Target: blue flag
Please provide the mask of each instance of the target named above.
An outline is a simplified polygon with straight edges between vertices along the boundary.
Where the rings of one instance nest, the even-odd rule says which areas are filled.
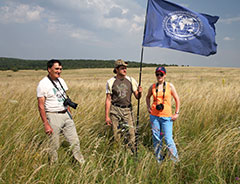
[[[167,1],[163,0],[148,0],[148,4],[146,18],[143,42],[142,45],[146,47],[160,47],[169,48],[201,55],[208,56],[216,53],[216,49],[217,45],[215,41],[215,24],[219,18],[218,16],[211,16],[206,14],[202,14],[194,12],[188,9]]]

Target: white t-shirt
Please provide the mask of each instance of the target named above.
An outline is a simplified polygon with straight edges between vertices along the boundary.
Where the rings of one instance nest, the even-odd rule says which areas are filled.
[[[58,89],[56,89],[52,83],[48,78],[49,77],[44,77],[39,83],[37,89],[37,97],[44,97],[46,98],[44,106],[45,106],[45,110],[51,112],[55,112],[64,110],[68,107],[64,107],[63,103],[64,101],[64,99],[61,94],[63,94],[65,97],[66,99],[66,95],[63,90],[61,86],[57,80],[53,81],[56,85]],[[68,89],[68,88],[66,84],[62,78],[58,78],[64,89],[66,92]]]

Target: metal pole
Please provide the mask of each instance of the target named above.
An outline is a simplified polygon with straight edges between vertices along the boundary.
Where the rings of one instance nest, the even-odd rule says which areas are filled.
[[[138,146],[137,148],[138,144],[138,140],[139,136],[138,132],[139,124],[139,120],[140,104],[140,97],[138,100],[137,112],[137,116],[136,129],[135,143],[136,153],[136,158],[138,155],[137,156],[138,148],[137,150]],[[143,56],[144,48],[142,45],[141,56],[140,66],[139,79],[139,86],[141,86],[141,82],[142,70],[142,66]]]
[[[139,118],[140,102],[140,97],[138,100],[137,115],[136,129],[135,144],[136,154],[136,158],[138,155],[138,143],[139,135],[138,131],[139,127]],[[144,48],[142,45],[141,54],[140,66],[139,79],[139,86],[141,86],[141,82],[142,70],[143,54],[144,52]],[[147,5],[146,13],[145,15],[144,30],[143,39],[144,37],[146,27],[147,15],[147,14],[149,2],[148,0]]]

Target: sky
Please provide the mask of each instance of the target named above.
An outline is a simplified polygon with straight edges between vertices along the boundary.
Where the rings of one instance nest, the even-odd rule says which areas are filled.
[[[111,60],[120,59],[140,62],[145,16],[146,12],[147,0],[0,0],[0,57],[8,57],[26,59],[97,59]],[[217,54],[208,57],[159,47],[144,47],[143,62],[147,63],[170,64],[213,67],[240,67],[240,37],[239,33],[240,29],[240,0],[172,0],[171,2],[178,4],[194,11],[220,17],[216,25],[216,30]]]

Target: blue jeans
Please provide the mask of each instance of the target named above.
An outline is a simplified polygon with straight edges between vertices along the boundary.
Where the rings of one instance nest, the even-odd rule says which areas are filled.
[[[170,153],[170,157],[174,162],[178,161],[178,155],[175,143],[174,142],[172,132],[173,126],[173,122],[171,119],[171,117],[161,117],[150,115],[150,119],[151,123],[152,131],[153,144],[156,158],[157,158],[158,162],[161,162],[164,158],[165,157],[161,154],[162,148],[162,143],[164,137],[165,141],[165,142],[168,149]]]

